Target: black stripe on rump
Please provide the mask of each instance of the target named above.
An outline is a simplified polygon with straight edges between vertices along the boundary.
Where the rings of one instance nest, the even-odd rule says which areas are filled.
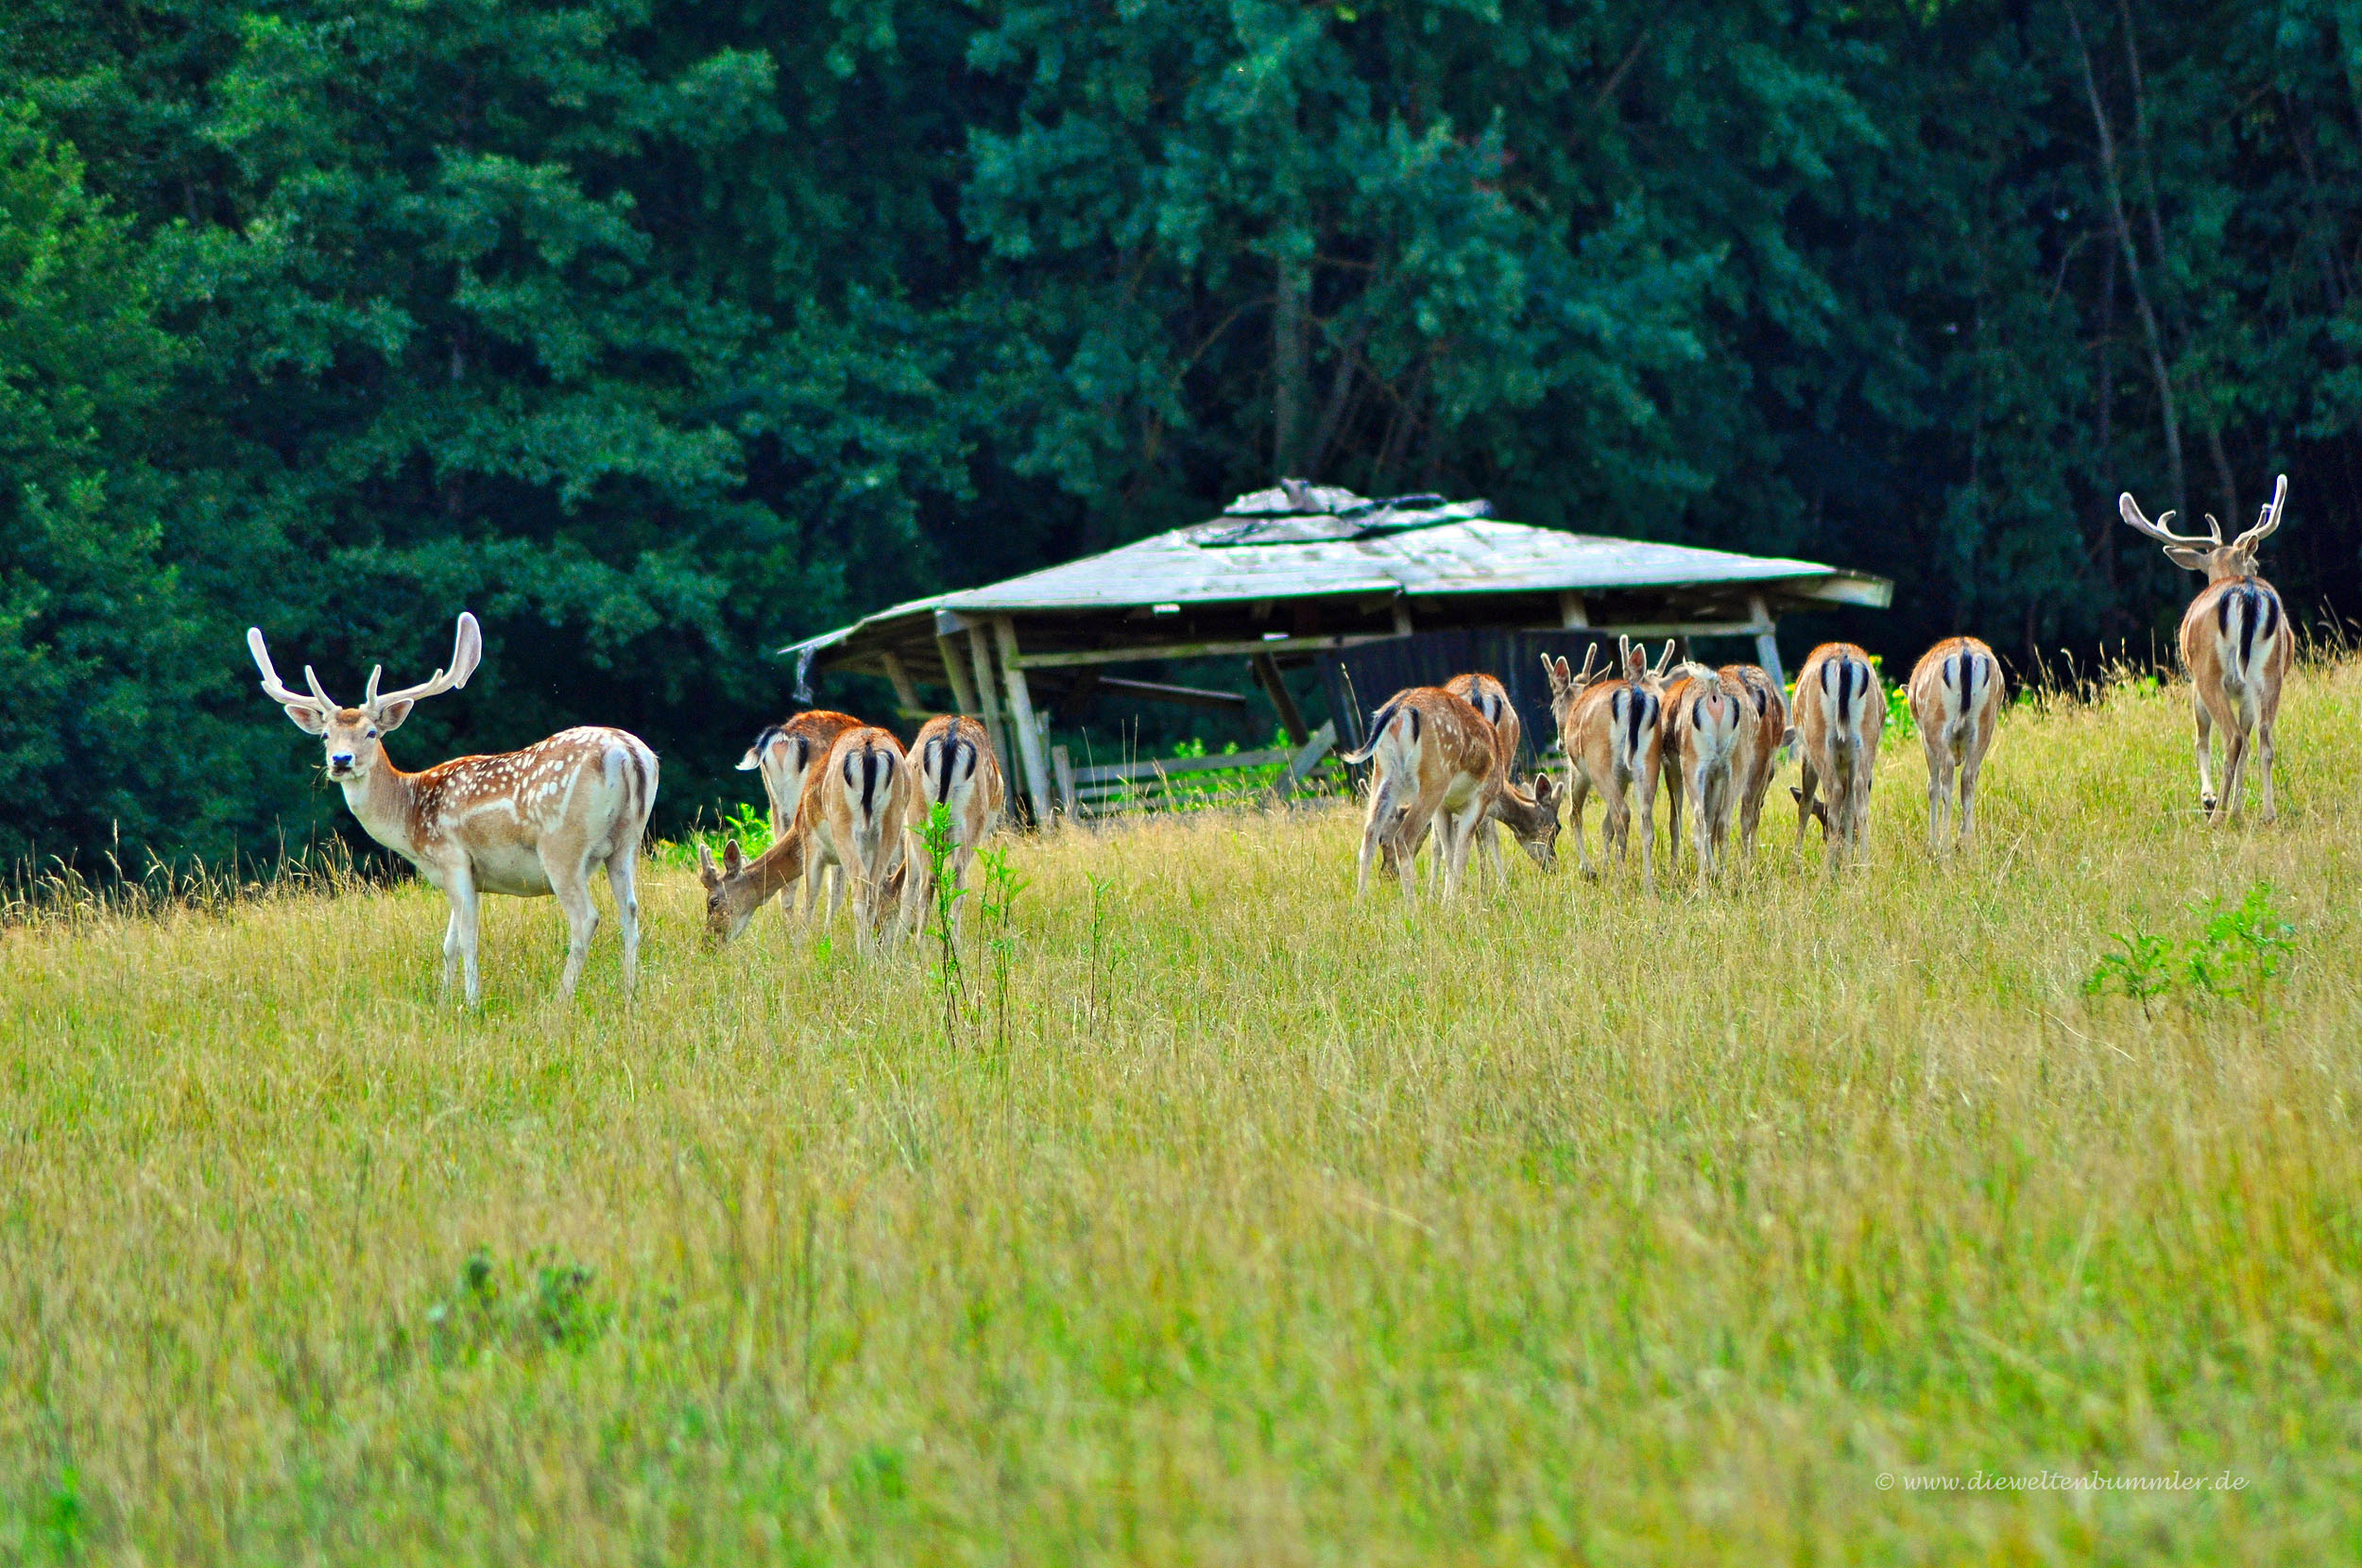
[[[2239,666],[2243,673],[2251,668],[2253,647],[2261,618],[2261,594],[2252,586],[2237,590],[2246,604],[2246,612],[2242,629]]]

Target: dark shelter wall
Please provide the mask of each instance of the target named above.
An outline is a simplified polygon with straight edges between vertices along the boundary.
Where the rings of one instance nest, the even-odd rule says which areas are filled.
[[[406,763],[518,744],[573,722],[628,724],[665,757],[659,832],[744,788],[729,768],[755,724],[784,710],[792,676],[764,651],[913,592],[985,581],[1182,523],[1286,470],[1377,493],[1436,488],[1536,523],[1819,558],[1895,578],[1895,608],[1845,627],[1900,663],[1939,633],[1977,631],[2016,658],[2128,639],[2141,653],[2190,587],[2113,518],[2114,494],[2244,521],[2285,469],[2294,500],[2267,560],[2299,613],[2360,609],[2362,139],[2345,13],[2310,5],[1851,4],[1154,5],[425,0],[397,9],[306,0],[18,0],[0,32],[0,854],[224,853],[349,827],[308,743],[257,695],[239,639],[250,622],[340,691],[432,669],[461,606],[485,621],[485,673],[422,708],[394,746]]]

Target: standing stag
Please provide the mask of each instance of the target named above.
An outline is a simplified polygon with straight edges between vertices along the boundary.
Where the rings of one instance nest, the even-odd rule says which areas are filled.
[[[442,983],[447,996],[454,967],[464,963],[466,1001],[479,1002],[478,903],[481,893],[556,897],[569,923],[570,944],[559,992],[572,997],[599,918],[589,889],[591,871],[604,865],[615,901],[624,944],[623,977],[627,992],[636,980],[639,928],[634,872],[658,786],[658,758],[642,741],[619,728],[571,728],[514,753],[459,758],[415,774],[402,773],[385,756],[382,740],[403,724],[417,701],[463,687],[482,658],[482,633],[472,614],[460,614],[452,665],[419,686],[380,694],[381,666],[372,669],[361,707],[343,708],[328,698],[310,665],[303,672],[310,693],[296,693],[277,677],[259,628],[248,628],[248,642],[265,691],[300,729],[324,739],[328,775],[341,785],[347,804],[371,839],[406,859],[450,899]]]
[[[1814,649],[1800,671],[1795,688],[1794,722],[1802,763],[1802,787],[1793,791],[1799,809],[1798,848],[1802,846],[1809,820],[1820,815],[1828,843],[1828,866],[1833,869],[1849,856],[1858,858],[1864,850],[1872,780],[1886,711],[1884,690],[1866,652],[1852,643],[1828,643]],[[1825,811],[1817,796],[1826,793]]]
[[[785,838],[797,819],[804,785],[814,765],[825,758],[840,734],[862,725],[862,720],[842,712],[816,709],[796,714],[780,724],[768,726],[759,733],[737,765],[740,771],[759,770],[772,809],[773,842]],[[820,908],[825,885],[830,920],[844,902],[846,883],[842,867],[837,867],[808,878],[805,910],[807,920]],[[792,905],[794,877],[771,891],[783,894],[782,913]]]
[[[2216,824],[2241,804],[2244,767],[2251,734],[2259,754],[2263,820],[2276,817],[2272,779],[2275,723],[2285,679],[2293,658],[2294,643],[2281,599],[2272,586],[2255,574],[2255,549],[2279,527],[2288,485],[2284,473],[2255,525],[2226,545],[2211,515],[2207,538],[2179,536],[2165,529],[2175,514],[2169,511],[2151,523],[2128,491],[2120,496],[2119,511],[2126,523],[2164,545],[2167,558],[2184,569],[2205,574],[2209,582],[2185,610],[2178,637],[2182,664],[2193,681],[2197,758],[2202,807]],[[2225,731],[2224,790],[2219,800],[2211,782],[2211,730],[2217,724]]]
[[[1570,673],[1565,658],[1542,657],[1552,689],[1552,709],[1569,768],[1570,825],[1576,838],[1581,867],[1587,876],[1591,868],[1582,823],[1589,793],[1599,792],[1606,807],[1601,860],[1612,854],[1621,861],[1628,849],[1631,819],[1626,805],[1627,790],[1633,791],[1640,822],[1644,886],[1653,892],[1653,804],[1660,775],[1663,746],[1663,674],[1676,645],[1669,639],[1653,670],[1645,650],[1619,637],[1620,679],[1600,679],[1593,674],[1591,647],[1581,673]]]
[[[1430,826],[1436,829],[1446,901],[1457,895],[1478,824],[1490,814],[1504,822],[1538,864],[1551,868],[1559,826],[1554,790],[1544,776],[1528,791],[1512,782],[1498,730],[1466,701],[1440,688],[1413,688],[1397,693],[1374,715],[1367,746],[1343,759],[1376,762],[1357,878],[1357,896],[1366,891],[1372,862],[1381,857],[1399,876],[1406,896],[1415,897],[1412,861]]]
[[[1957,637],[1939,642],[1921,657],[1908,679],[1908,699],[1926,754],[1929,773],[1929,851],[1941,853],[1943,829],[1951,806],[1956,773],[1960,812],[1959,845],[1965,850],[1973,841],[1975,793],[1981,765],[1996,731],[2002,689],[2001,668],[1991,647],[1976,638]]]

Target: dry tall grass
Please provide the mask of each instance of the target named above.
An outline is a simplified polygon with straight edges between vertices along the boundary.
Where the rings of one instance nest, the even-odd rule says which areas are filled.
[[[1357,826],[1345,812],[1219,817],[1017,844],[1021,896],[1006,1052],[986,1009],[947,1048],[927,962],[799,951],[774,912],[719,957],[700,948],[693,878],[651,876],[648,972],[626,1008],[608,922],[574,1009],[552,1001],[563,928],[547,903],[489,906],[480,1017],[436,1005],[442,900],[425,889],[287,896],[216,914],[46,923],[0,939],[0,1559],[149,1561],[1214,1561],[2320,1560],[2362,1555],[2362,1073],[2357,935],[2362,665],[2302,675],[2282,726],[2283,823],[2210,832],[2196,817],[2184,698],[2124,688],[2094,707],[2011,714],[1986,775],[1982,850],[1951,868],[1926,861],[1916,743],[1887,747],[1869,873],[1831,884],[1789,861],[1786,812],[1739,886],[1720,895],[1512,868],[1513,886],[1409,917],[1394,892],[1348,903]],[[2263,880],[2297,928],[2295,956],[2264,1005],[2082,996],[2108,930],[2189,931],[2193,903]],[[2234,1491],[1916,1493],[1878,1476],[1976,1473],[2239,1476]],[[1109,878],[1094,959],[1089,876]]]

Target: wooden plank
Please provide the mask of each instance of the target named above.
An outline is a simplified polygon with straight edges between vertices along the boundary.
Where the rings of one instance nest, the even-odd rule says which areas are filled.
[[[1136,696],[1148,701],[1176,705],[1242,711],[1247,707],[1247,698],[1241,693],[1111,676],[1100,676],[1096,684],[1098,688]]]
[[[999,699],[987,628],[977,625],[969,630],[969,649],[974,678],[984,719],[1006,787],[1013,787],[1018,777]]]
[[[1280,787],[1282,793],[1293,793],[1334,747],[1336,740],[1336,728],[1334,720],[1326,722],[1291,758]]]
[[[904,714],[928,711],[919,700],[915,684],[899,654],[889,651],[880,655],[880,663],[893,689]]]
[[[1294,754],[1285,747],[1194,758],[1148,759],[1128,763],[1097,765],[1076,770],[1077,782],[1088,783],[1113,779],[1136,779],[1160,774],[1176,775],[1268,766],[1289,762]]]
[[[1250,661],[1252,670],[1277,711],[1282,727],[1293,746],[1302,747],[1309,741],[1309,732],[1294,699],[1271,655],[1258,654]]]

